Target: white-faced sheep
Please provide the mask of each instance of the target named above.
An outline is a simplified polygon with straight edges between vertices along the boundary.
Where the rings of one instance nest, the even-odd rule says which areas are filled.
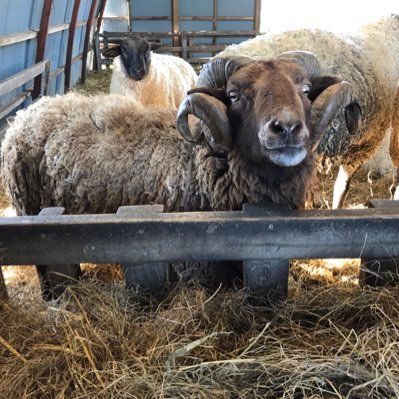
[[[187,91],[195,86],[197,79],[197,75],[192,66],[184,60],[178,57],[170,55],[154,53],[152,50],[159,48],[161,44],[147,41],[139,36],[133,36],[122,40],[120,44],[105,50],[103,54],[108,57],[115,57],[113,65],[113,71],[111,79],[110,90],[110,94],[121,94],[130,95],[143,105],[154,105],[167,108],[172,108],[177,109],[185,96]]]
[[[201,79],[202,84],[209,86],[208,82],[224,82],[225,89],[220,90],[204,87],[194,89],[181,104],[177,119],[174,110],[135,106],[134,101],[125,96],[85,97],[72,93],[62,97],[43,98],[27,109],[19,112],[6,134],[1,151],[2,178],[18,214],[35,215],[44,207],[63,206],[69,214],[115,212],[120,205],[161,203],[167,211],[239,210],[244,202],[257,203],[269,202],[288,203],[294,208],[303,208],[315,176],[314,147],[325,128],[341,109],[346,109],[348,125],[351,131],[357,131],[360,116],[350,84],[321,76],[317,61],[310,53],[283,55],[280,59],[256,62],[247,58],[211,62],[204,70]],[[193,129],[188,122],[188,114],[194,114],[200,121]]]
[[[394,151],[394,147],[398,148],[399,130],[398,106],[394,107],[394,102],[399,76],[399,20],[397,16],[381,18],[375,23],[365,26],[358,36],[343,36],[319,30],[296,30],[274,35],[265,34],[237,45],[229,46],[219,57],[246,56],[257,58],[271,58],[282,52],[298,49],[313,52],[320,62],[324,73],[334,73],[342,79],[350,81],[357,93],[364,115],[364,121],[358,134],[349,134],[341,118],[337,118],[323,136],[318,151],[326,156],[337,158],[340,162],[340,168],[334,189],[333,208],[342,207],[353,175],[374,153],[380,145],[388,128],[392,125],[391,148],[391,156],[397,170],[399,166],[399,160]],[[399,199],[399,188],[395,194]]]

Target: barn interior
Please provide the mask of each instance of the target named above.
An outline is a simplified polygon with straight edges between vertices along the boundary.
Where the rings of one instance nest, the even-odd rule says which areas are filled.
[[[44,272],[55,276],[48,287],[36,263],[21,264],[8,261],[7,237],[15,226],[37,221],[18,216],[5,186],[0,184],[0,234],[3,250],[0,271],[0,398],[366,398],[399,398],[399,292],[396,256],[389,251],[383,260],[390,264],[389,282],[378,279],[380,260],[364,257],[362,250],[347,258],[311,257],[289,258],[286,291],[282,297],[253,292],[241,281],[228,287],[221,284],[209,287],[196,282],[171,281],[161,296],[127,284],[124,268],[114,262],[82,262],[80,274],[65,276],[61,290],[53,285],[67,269],[54,267]],[[295,6],[289,1],[189,0],[153,1],[131,0],[0,0],[4,11],[0,16],[0,136],[2,141],[18,110],[25,110],[45,96],[63,96],[71,91],[89,97],[109,93],[114,61],[102,55],[105,50],[120,43],[122,38],[137,34],[161,45],[158,53],[173,55],[188,61],[199,74],[205,64],[228,46],[240,43],[264,33],[306,28],[353,34],[365,24],[387,14],[399,14],[398,4],[387,0],[353,11],[346,2],[338,1],[327,13],[321,2],[309,0]],[[399,206],[392,198],[391,190],[396,172],[390,159],[384,159],[384,169],[376,170],[377,154],[354,175],[343,210],[333,210],[332,199],[339,164],[326,160],[317,166],[318,183],[311,206],[325,215],[329,212],[339,217],[348,211],[354,220],[353,236],[366,232],[363,249],[367,252],[368,238],[378,221],[393,220],[393,231],[399,228]],[[388,243],[380,233],[381,248],[399,248],[399,239]],[[15,235],[16,248],[10,258],[27,250]],[[258,216],[266,221],[272,210]],[[335,252],[324,242],[326,254]],[[290,218],[283,213],[281,223]]]

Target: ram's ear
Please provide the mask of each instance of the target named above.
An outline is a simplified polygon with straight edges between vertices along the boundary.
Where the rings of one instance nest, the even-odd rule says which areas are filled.
[[[314,77],[311,81],[311,89],[308,96],[309,100],[312,102],[328,87],[334,84],[341,82],[343,80],[336,76],[330,75],[326,75],[324,76],[320,76]]]
[[[149,49],[152,51],[154,51],[161,47],[162,45],[161,43],[153,42],[148,42],[149,46]]]
[[[207,87],[197,87],[188,91],[187,94],[188,95],[195,93],[201,93],[209,95],[217,99],[222,102],[226,105],[230,105],[230,101],[228,98],[224,89],[219,89]]]
[[[102,53],[105,57],[110,58],[114,58],[120,55],[121,53],[121,47],[118,43],[118,45],[111,47],[103,51]]]
[[[363,114],[362,113],[362,109],[360,103],[356,100],[351,103],[345,107],[345,118],[348,131],[351,134],[357,134],[359,131],[361,127]]]

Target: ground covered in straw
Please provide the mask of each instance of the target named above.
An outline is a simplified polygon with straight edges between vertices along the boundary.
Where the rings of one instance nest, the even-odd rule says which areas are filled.
[[[0,305],[0,399],[37,398],[105,398],[227,398],[232,399],[251,398],[378,398],[399,398],[399,286],[382,288],[358,287],[359,259],[349,260],[329,260],[293,261],[290,270],[289,295],[286,301],[271,305],[260,298],[249,298],[246,292],[237,288],[209,290],[198,286],[174,286],[162,301],[144,297],[125,289],[119,267],[108,265],[84,265],[83,280],[70,287],[59,301],[44,302],[41,298],[39,284],[33,267],[2,267],[11,300]],[[389,198],[390,175],[383,178],[371,177],[362,171],[354,180],[347,206],[364,207],[370,198]],[[321,175],[320,189],[315,198],[318,208],[330,207],[334,168]],[[110,73],[104,75],[93,73],[84,89],[88,95],[108,86]],[[0,207],[3,215],[9,212],[7,198],[0,194]]]

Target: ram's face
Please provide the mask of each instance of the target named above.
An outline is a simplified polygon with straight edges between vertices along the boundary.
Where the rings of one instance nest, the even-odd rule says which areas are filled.
[[[121,44],[120,54],[121,60],[126,71],[129,77],[137,81],[139,81],[144,78],[148,71],[150,60],[150,47],[149,42],[143,39],[139,38],[134,39],[128,38],[123,40]]]
[[[309,132],[310,102],[307,97],[310,90],[310,83],[304,70],[294,63],[286,61],[269,61],[265,62],[258,62],[243,68],[234,73],[227,83],[226,94],[230,100],[229,115],[233,131],[233,138],[237,149],[247,158],[253,162],[260,163],[266,158],[280,166],[293,166],[302,162],[307,155],[309,148]]]

